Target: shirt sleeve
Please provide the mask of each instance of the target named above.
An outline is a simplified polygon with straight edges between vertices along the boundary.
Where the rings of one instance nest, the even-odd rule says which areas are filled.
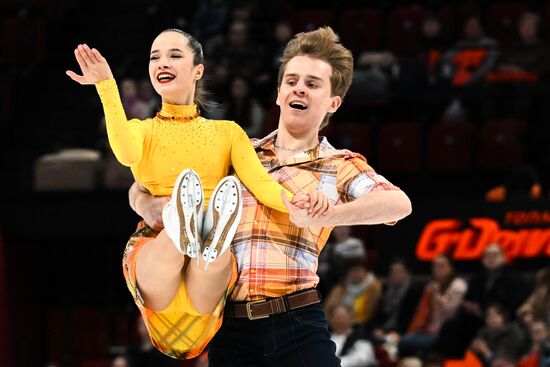
[[[266,171],[259,159],[248,137],[242,128],[236,124],[233,124],[231,155],[231,163],[241,181],[256,198],[263,204],[284,213],[289,213],[281,198],[281,190],[285,190],[290,201],[294,194],[284,188],[274,180]]]
[[[102,103],[105,115],[108,139],[111,147],[118,161],[125,166],[130,166],[140,161],[143,149],[145,133],[145,125],[142,121],[135,119],[128,121],[125,114],[116,83],[114,79],[109,79],[97,83],[96,87]]]
[[[340,197],[343,203],[350,202],[371,192],[377,191],[396,190],[400,189],[395,186],[382,176],[376,173],[372,167],[370,167],[364,159],[359,157],[353,157],[344,161],[339,168],[337,179],[337,189]]]

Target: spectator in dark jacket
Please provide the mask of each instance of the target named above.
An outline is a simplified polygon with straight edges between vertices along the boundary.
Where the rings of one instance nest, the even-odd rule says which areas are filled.
[[[477,336],[472,343],[471,348],[487,366],[497,356],[507,356],[514,360],[518,359],[522,355],[523,337],[522,333],[517,324],[509,322],[507,312],[497,304],[493,304],[488,307],[485,316],[485,326],[479,331]]]
[[[374,328],[373,336],[377,338],[383,338],[385,334],[393,332],[400,334],[406,332],[411,321],[423,291],[423,284],[413,280],[408,264],[404,259],[396,258],[390,264],[388,277],[383,287],[382,295],[380,305],[375,315],[372,325]]]
[[[502,247],[495,242],[487,246],[483,255],[482,262],[484,269],[472,277],[468,283],[468,290],[457,315],[442,326],[438,348],[440,352],[449,357],[461,357],[463,353],[483,324],[483,317],[489,305],[497,303],[510,315],[515,315],[516,310],[526,298],[527,288],[522,279],[511,266],[506,264],[506,256]]]

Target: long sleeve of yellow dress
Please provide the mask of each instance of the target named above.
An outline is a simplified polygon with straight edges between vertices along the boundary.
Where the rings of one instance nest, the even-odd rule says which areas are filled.
[[[127,121],[115,80],[105,80],[96,85],[104,110],[109,141],[117,160],[126,166],[130,166],[138,182],[145,187],[154,195],[169,195],[178,174],[185,168],[194,169],[202,179],[205,192],[205,203],[209,200],[211,194],[218,181],[229,173],[229,163],[235,170],[239,178],[262,204],[283,212],[288,212],[281,199],[281,191],[283,187],[273,180],[263,167],[248,137],[242,128],[234,122],[207,120],[199,117],[187,123],[165,122],[155,118],[142,121],[135,119]],[[173,116],[183,111],[196,110],[191,106],[183,106],[163,104],[163,113]],[[294,195],[286,190],[289,200]]]
[[[259,159],[248,137],[242,128],[237,125],[238,128],[234,129],[231,154],[231,163],[241,181],[248,188],[261,203],[284,213],[289,213],[281,198],[281,190],[285,190],[287,197],[289,200],[294,196],[291,192],[285,189],[272,178],[266,171]]]
[[[101,99],[105,115],[108,138],[111,147],[118,161],[127,167],[139,161],[142,157],[145,133],[145,126],[142,121],[135,119],[128,121],[126,117],[116,83],[114,79],[108,79],[100,82],[96,84],[96,88]]]

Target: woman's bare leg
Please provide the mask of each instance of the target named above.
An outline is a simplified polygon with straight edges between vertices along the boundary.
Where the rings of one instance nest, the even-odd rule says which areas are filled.
[[[199,262],[192,261],[187,268],[185,277],[186,285],[190,299],[196,310],[202,313],[211,313],[220,301],[229,284],[231,278],[232,266],[230,246],[235,235],[242,213],[242,195],[240,183],[235,176],[226,176],[219,182],[213,193],[203,221],[203,243],[202,252],[199,256]]]
[[[207,314],[212,312],[218,304],[228,287],[231,276],[232,267],[231,258],[231,251],[228,250],[219,255],[215,261],[208,264],[208,268],[205,271],[205,262],[201,257],[198,264],[194,258],[190,261],[185,272],[185,280],[188,293],[191,301],[193,305],[198,312]]]
[[[166,308],[172,301],[179,287],[182,277],[182,273],[186,260],[186,256],[179,252],[163,229],[156,238],[142,248],[139,253],[136,260],[136,271],[137,285],[147,307],[155,311],[160,311]]]

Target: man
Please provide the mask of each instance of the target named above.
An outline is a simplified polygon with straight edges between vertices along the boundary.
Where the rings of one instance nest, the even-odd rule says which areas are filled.
[[[508,314],[515,315],[517,309],[526,298],[528,288],[513,266],[507,264],[506,255],[501,245],[497,243],[491,243],[485,247],[481,261],[484,270],[473,275],[468,282],[468,289],[461,306],[456,315],[441,328],[437,349],[444,355],[450,357],[460,356],[470,343],[483,324],[483,319],[489,305],[498,304],[502,306]]]
[[[286,47],[280,68],[277,102],[281,109],[278,130],[264,138],[254,142],[259,158],[273,178],[294,193],[307,193],[315,189],[321,191],[335,204],[322,216],[315,218],[308,217],[308,210],[295,207],[283,196],[289,211],[289,215],[272,210],[258,203],[244,187],[243,192],[243,212],[241,222],[232,246],[232,251],[237,260],[239,276],[225,310],[222,327],[211,342],[209,352],[210,366],[340,366],[316,288],[318,281],[316,273],[318,254],[323,248],[333,227],[339,225],[394,223],[411,213],[411,203],[407,196],[368,166],[364,158],[334,148],[324,139],[319,139],[319,130],[327,124],[329,116],[339,108],[351,82],[353,59],[351,53],[339,43],[338,38],[330,28],[322,28],[312,32],[298,34]],[[152,199],[132,188],[130,195],[134,200],[136,211],[158,226],[160,199]]]
[[[374,318],[372,325],[374,327],[373,336],[380,340],[384,340],[385,336],[395,334],[400,335],[406,333],[407,329],[410,324],[423,291],[423,284],[414,280],[408,264],[405,259],[400,258],[396,258],[391,261],[389,268],[388,277],[383,289],[379,307]]]

